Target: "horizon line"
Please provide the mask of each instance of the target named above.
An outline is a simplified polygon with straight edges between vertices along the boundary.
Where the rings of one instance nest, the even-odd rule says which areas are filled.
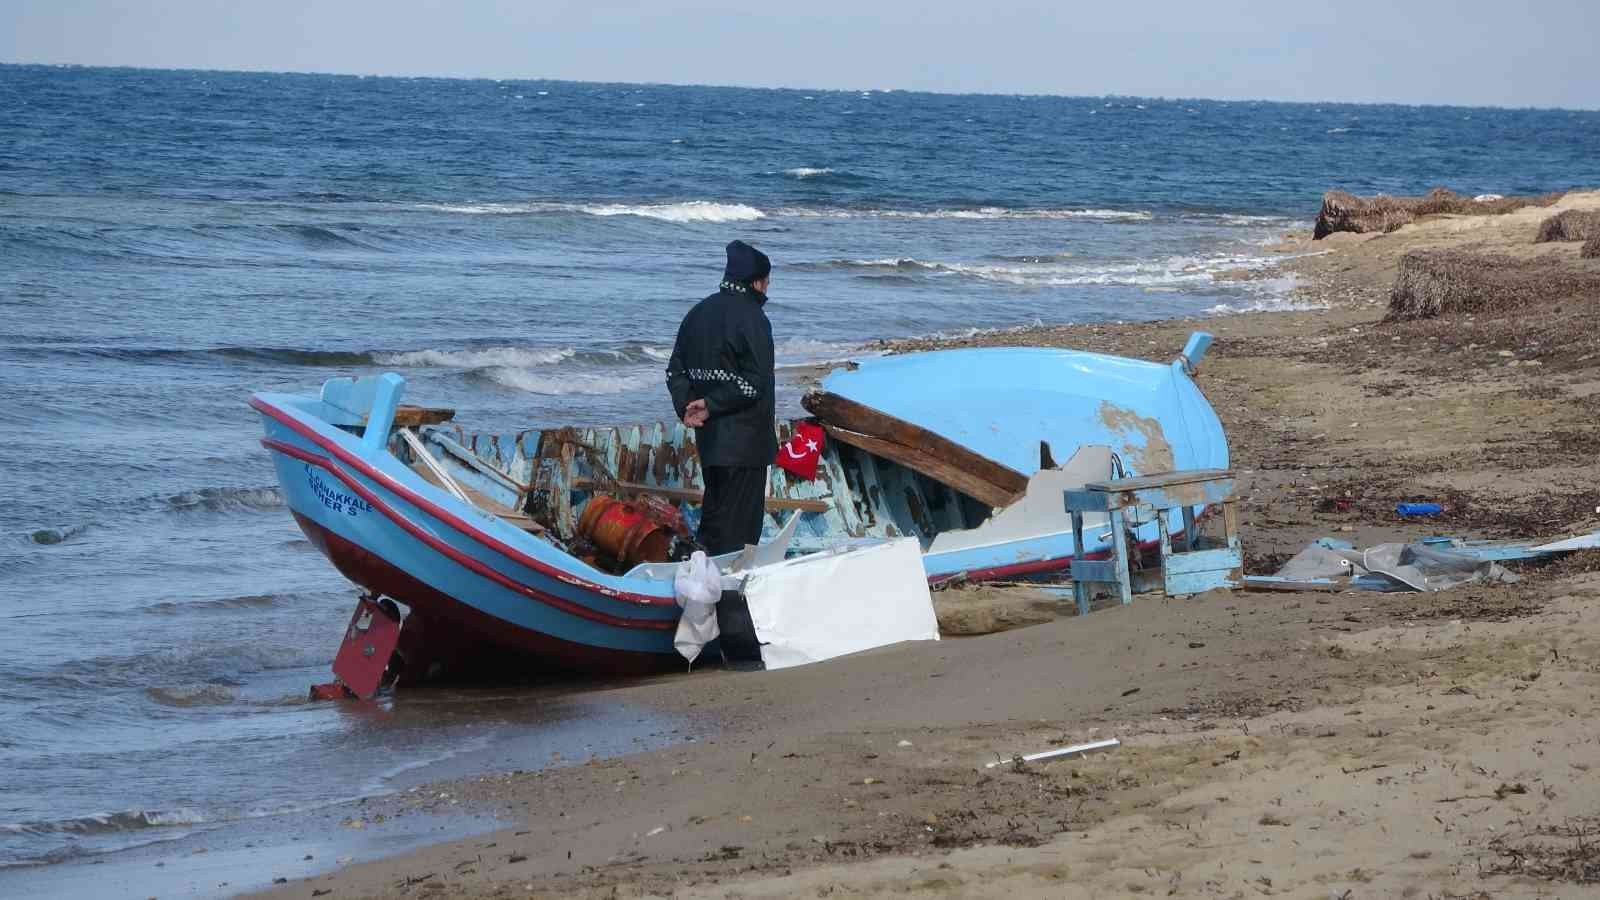
[[[1289,100],[1260,97],[1195,97],[1129,94],[1045,93],[1026,91],[950,91],[921,88],[825,88],[726,83],[721,84],[663,81],[610,81],[528,76],[506,76],[369,72],[259,68],[247,69],[225,69],[185,66],[154,66],[94,63],[19,61],[0,60],[0,67],[21,67],[263,75],[297,75],[363,79],[470,81],[594,85],[623,85],[633,87],[667,87],[814,93],[896,93],[951,97],[995,97],[1098,100],[1113,99],[1252,104],[1371,106],[1398,106],[1420,108],[1587,113],[1600,112],[1600,107],[1590,108],[1557,106],[1448,103],[1423,103],[1392,100]]]

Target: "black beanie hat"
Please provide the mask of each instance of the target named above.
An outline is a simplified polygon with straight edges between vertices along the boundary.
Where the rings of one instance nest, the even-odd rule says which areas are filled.
[[[740,284],[748,285],[769,276],[772,264],[766,255],[740,240],[734,240],[726,246],[727,262],[724,274],[724,280]]]

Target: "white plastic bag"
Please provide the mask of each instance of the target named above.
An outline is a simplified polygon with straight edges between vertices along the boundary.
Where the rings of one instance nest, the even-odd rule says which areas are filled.
[[[700,654],[705,645],[720,636],[715,607],[722,593],[723,578],[718,568],[703,551],[695,551],[688,560],[680,564],[674,578],[675,598],[683,611],[675,636],[675,648],[692,664]]]

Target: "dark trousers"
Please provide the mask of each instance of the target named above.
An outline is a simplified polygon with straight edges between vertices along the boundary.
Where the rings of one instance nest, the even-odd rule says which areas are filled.
[[[764,519],[768,472],[767,467],[704,466],[703,471],[705,490],[698,540],[710,556],[740,550],[746,545],[759,543]]]

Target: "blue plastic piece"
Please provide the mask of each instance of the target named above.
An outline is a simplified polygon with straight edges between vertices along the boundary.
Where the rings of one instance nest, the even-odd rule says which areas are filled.
[[[1402,516],[1409,517],[1436,516],[1443,512],[1442,504],[1430,502],[1404,502],[1396,505],[1396,513]]]

